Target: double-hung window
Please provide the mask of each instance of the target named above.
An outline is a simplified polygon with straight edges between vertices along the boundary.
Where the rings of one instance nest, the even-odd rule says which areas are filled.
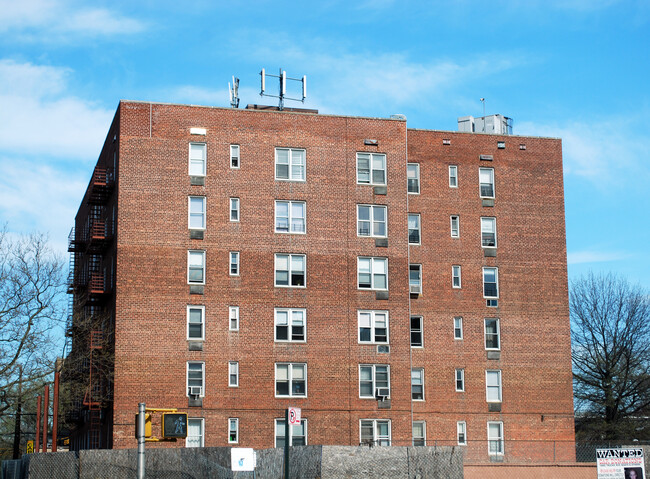
[[[275,148],[275,162],[276,174],[275,178],[278,180],[301,181],[306,181],[305,168],[305,158],[306,154],[304,149],[284,148]]]
[[[186,392],[188,396],[204,397],[205,389],[204,387],[205,383],[205,363],[197,361],[188,361],[187,364],[186,376],[187,380],[187,388]]]
[[[424,369],[420,368],[413,368],[411,371],[411,388],[412,400],[417,401],[424,401]]]
[[[236,169],[240,168],[240,145],[232,144],[230,146],[230,167],[234,169]]]
[[[482,247],[497,247],[496,228],[496,218],[490,217],[481,217],[481,241]]]
[[[237,362],[229,362],[229,387],[238,387],[239,385],[239,363]]]
[[[408,226],[409,244],[420,244],[421,240],[420,225],[420,214],[408,214]]]
[[[487,423],[488,431],[488,450],[490,455],[504,455],[504,445],[503,422],[497,421],[493,422],[491,421]]]
[[[302,254],[275,254],[275,286],[284,287],[305,287],[306,283],[306,256]]]
[[[458,445],[465,445],[467,444],[466,423],[465,421],[458,421],[457,424],[457,441]]]
[[[423,347],[423,318],[420,316],[410,316],[410,337],[411,347]]]
[[[486,305],[495,307],[498,306],[498,299],[499,295],[498,288],[498,269],[493,267],[483,267],[483,295],[486,300]]]
[[[307,445],[307,419],[301,419],[300,424],[291,425],[289,446],[302,446]],[[286,439],[286,423],[285,419],[275,419],[275,448],[281,448],[285,447]]]
[[[386,185],[386,154],[357,152],[357,184]]]
[[[454,317],[454,339],[457,340],[462,340],[463,338],[463,318],[461,317]]]
[[[239,307],[237,306],[229,306],[229,330],[232,331],[238,331],[239,329]]]
[[[458,167],[455,165],[450,165],[449,168],[449,187],[452,188],[457,188],[458,186]]]
[[[228,443],[234,444],[238,443],[239,435],[239,418],[228,418]]]
[[[381,237],[387,237],[387,229],[386,225],[387,219],[387,210],[386,206],[370,205],[357,205],[357,232],[358,236]]]
[[[205,306],[199,306],[187,305],[187,339],[196,341],[205,340]]]
[[[387,365],[380,365],[373,364],[369,365],[359,365],[359,398],[374,398],[378,396],[386,397],[390,397],[390,367]]]
[[[464,384],[465,386],[464,379],[464,369],[456,369],[455,372],[455,390],[458,392],[464,392]]]
[[[388,259],[379,257],[358,257],[358,289],[387,290],[388,288]]]
[[[201,251],[190,250],[188,253],[188,284],[205,284],[205,251]]]
[[[487,402],[501,402],[502,400],[501,370],[486,370],[486,396]]]
[[[284,201],[279,200],[275,202],[275,232],[280,233],[304,234],[306,231],[306,203],[302,201]]]
[[[239,222],[240,220],[240,198],[236,198],[232,197],[234,198],[230,198],[230,221],[233,222]]]
[[[452,287],[455,288],[461,288],[461,266],[459,265],[453,265],[452,268]]]
[[[360,419],[360,443],[364,444],[380,446],[391,446],[391,421],[388,419]]]
[[[426,446],[426,425],[425,421],[413,421],[412,426],[412,442],[413,446]]]
[[[206,176],[206,143],[190,143],[189,148],[189,176]]]
[[[457,215],[454,215],[450,216],[450,227],[451,237],[454,238],[459,238],[459,216]]]
[[[185,443],[186,447],[204,447],[204,418],[188,418],[186,443]]]
[[[479,168],[480,198],[495,198],[494,183],[494,168]]]
[[[275,342],[306,342],[306,309],[297,309],[275,308]]]
[[[230,252],[230,264],[229,269],[231,277],[232,276],[239,276],[240,272],[240,253],[238,252]]]
[[[307,397],[307,365],[304,363],[275,363],[275,380],[276,388],[275,397]]]
[[[388,344],[389,341],[388,336],[388,311],[366,311],[360,310],[358,313],[358,343],[375,343]]]
[[[189,229],[203,230],[206,226],[206,198],[201,196],[197,197],[191,195],[188,199],[188,219]]]
[[[484,320],[485,328],[485,350],[500,350],[500,335],[499,318],[487,318]]]
[[[420,163],[407,163],[407,185],[408,193],[413,194],[420,194]]]
[[[409,290],[411,294],[418,294],[418,295],[422,293],[422,265],[418,264],[409,264]]]

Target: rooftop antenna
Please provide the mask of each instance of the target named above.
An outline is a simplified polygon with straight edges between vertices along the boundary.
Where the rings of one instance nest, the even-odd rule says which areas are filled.
[[[279,68],[279,75],[266,74],[264,67],[260,72],[261,78],[261,87],[260,96],[274,97],[279,99],[279,103],[278,107],[281,112],[284,108],[284,100],[300,101],[304,103],[306,96],[306,76],[304,76],[300,79],[287,77],[286,72]],[[286,96],[287,82],[288,80],[301,82],[302,88],[302,98],[292,98]],[[265,93],[266,85],[266,76],[277,78],[279,79],[279,95],[273,95]]]
[[[238,95],[239,79],[233,76],[232,87],[230,83],[228,83],[229,91],[230,103],[232,108],[238,108],[240,99]]]
[[[485,132],[485,114],[486,116],[485,109],[485,98],[480,98],[481,103],[482,101],[483,107],[483,132]]]

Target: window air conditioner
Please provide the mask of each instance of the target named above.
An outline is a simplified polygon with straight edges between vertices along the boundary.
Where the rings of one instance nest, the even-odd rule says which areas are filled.
[[[202,386],[190,386],[189,389],[189,395],[193,397],[197,397],[201,396],[202,392]]]
[[[387,398],[390,394],[390,392],[389,388],[376,388],[376,396],[377,398],[382,400]]]
[[[413,294],[421,294],[421,289],[420,285],[410,285],[410,293]]]

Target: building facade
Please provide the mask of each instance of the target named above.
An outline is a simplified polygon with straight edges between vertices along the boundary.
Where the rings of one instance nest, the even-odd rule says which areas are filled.
[[[123,101],[119,106],[70,236],[73,308],[69,330],[73,342],[69,358],[81,377],[72,447],[135,448],[134,419],[138,403],[187,412],[190,419],[187,446],[273,447],[284,432],[284,411],[289,406],[302,408],[302,424],[292,427],[292,444],[463,445],[474,460],[574,460],[574,440],[561,143],[556,139],[409,129],[404,118],[381,119],[322,115],[312,112],[217,108]]]

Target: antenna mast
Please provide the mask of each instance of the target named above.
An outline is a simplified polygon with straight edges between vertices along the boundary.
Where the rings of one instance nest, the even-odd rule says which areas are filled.
[[[232,88],[230,82],[228,83],[229,91],[230,103],[232,108],[238,108],[240,99],[238,95],[239,79],[233,76]]]
[[[279,110],[283,111],[284,105],[284,100],[300,101],[304,103],[306,96],[306,76],[304,76],[300,79],[287,77],[286,72],[279,68],[279,75],[266,74],[264,67],[260,72],[261,78],[261,87],[260,96],[274,97],[279,99]],[[302,98],[292,98],[286,96],[287,82],[288,80],[301,82],[302,88]],[[279,95],[273,95],[265,93],[266,76],[277,78],[279,79]]]

